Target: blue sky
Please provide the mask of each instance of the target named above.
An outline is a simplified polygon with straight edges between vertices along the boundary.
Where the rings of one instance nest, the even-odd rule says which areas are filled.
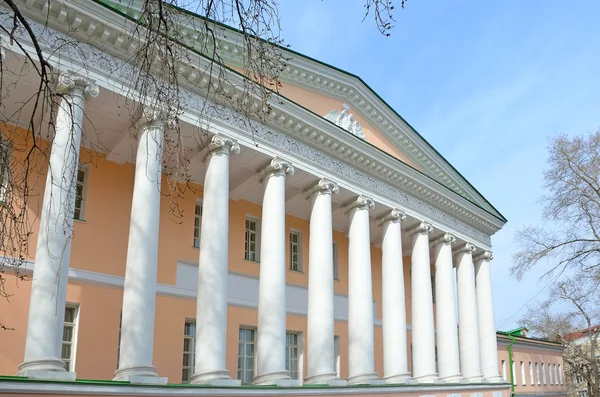
[[[300,1],[280,1],[282,36],[295,50],[361,76],[373,89],[393,107],[443,155],[510,221],[493,239],[495,259],[493,263],[494,293],[497,327],[504,330],[514,328],[523,312],[518,312],[527,301],[544,298],[544,282],[537,281],[545,269],[535,269],[521,283],[510,277],[511,256],[515,252],[514,233],[521,225],[539,223],[541,210],[538,200],[542,193],[542,173],[545,167],[547,143],[555,133],[583,134],[600,128],[600,1],[510,0],[501,2],[432,0],[409,0],[402,11],[397,0],[396,25],[390,37],[382,37],[371,18],[362,23],[364,0],[304,0]]]

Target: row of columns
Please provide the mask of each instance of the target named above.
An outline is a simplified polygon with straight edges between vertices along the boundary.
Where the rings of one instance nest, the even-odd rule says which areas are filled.
[[[401,221],[406,217],[402,211],[395,209],[376,221],[383,229],[382,257],[383,295],[384,382],[403,383],[413,378],[419,382],[472,380],[499,380],[489,264],[492,255],[486,252],[473,261],[474,246],[468,243],[454,252],[458,281],[459,332],[457,336],[452,275],[454,237],[448,234],[433,242],[436,273],[436,315],[439,374],[436,369],[434,319],[430,272],[429,235],[434,228],[425,221],[409,231],[413,246],[411,262],[413,373],[408,372]],[[94,82],[66,73],[60,79],[63,95],[58,111],[44,198],[32,288],[25,357],[18,374],[32,376],[37,372],[52,372],[54,377],[74,377],[66,373],[60,354],[71,235],[84,99],[99,94]],[[119,367],[114,379],[145,383],[166,383],[166,378],[159,378],[152,363],[153,350],[162,151],[165,125],[160,112],[146,110],[136,127],[138,144],[124,289]],[[197,307],[196,363],[191,383],[238,386],[239,381],[232,380],[226,367],[226,345],[229,185],[229,156],[241,150],[234,140],[218,135],[212,137],[204,155],[207,163],[204,190],[200,246]],[[296,385],[285,369],[286,329],[285,294],[286,283],[285,236],[285,178],[295,172],[290,162],[275,157],[257,176],[264,186],[257,342],[257,371],[254,384]],[[323,179],[303,193],[311,202],[309,254],[309,308],[307,322],[307,384],[342,384],[334,370],[334,303],[332,235],[332,195],[339,191],[335,182]],[[372,290],[369,212],[375,205],[371,198],[362,195],[342,207],[349,218],[348,294],[349,384],[381,383],[374,370],[373,297]]]

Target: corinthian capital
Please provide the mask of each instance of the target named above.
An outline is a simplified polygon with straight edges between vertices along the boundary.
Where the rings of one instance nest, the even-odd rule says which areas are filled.
[[[378,226],[382,226],[387,223],[390,222],[401,222],[406,219],[406,215],[404,211],[397,209],[392,209],[390,212],[376,220]]]
[[[221,154],[240,154],[240,147],[236,140],[220,135],[214,135],[211,140],[208,146],[208,155]]]
[[[271,176],[273,175],[286,177],[294,175],[295,171],[291,163],[278,157],[276,157],[271,160],[269,164],[262,169],[259,173],[258,178],[259,182],[263,182]]]
[[[67,71],[59,74],[56,89],[58,94],[69,94],[82,96],[86,99],[99,96],[99,88],[95,81],[72,71]]]
[[[355,199],[345,204],[342,208],[343,212],[346,214],[354,210],[369,210],[374,208],[374,200],[368,196],[360,195]]]
[[[477,255],[473,258],[474,262],[485,261],[489,261],[493,260],[493,253],[490,251],[486,250],[481,253]]]
[[[324,178],[318,181],[315,185],[308,189],[303,192],[304,195],[308,200],[316,195],[325,194],[335,194],[339,192],[339,188],[337,183]]]

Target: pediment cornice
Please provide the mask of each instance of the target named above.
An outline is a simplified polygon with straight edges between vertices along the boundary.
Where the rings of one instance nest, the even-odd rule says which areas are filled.
[[[267,118],[267,125],[341,161],[367,173],[370,178],[382,181],[434,206],[488,236],[492,235],[502,227],[504,222],[436,181],[374,147],[366,144],[359,138],[283,97],[281,102],[273,101],[273,109]],[[128,59],[136,46],[135,39],[129,36],[127,23],[123,23],[122,18],[99,5],[88,1],[84,5],[69,1],[61,2],[50,0],[50,13],[43,4],[48,4],[48,0],[27,0],[27,6],[35,5],[28,10],[29,16],[38,21],[43,20],[49,26],[64,34],[77,37],[72,28],[79,26],[87,42],[121,59]],[[196,93],[208,84],[207,78],[197,69],[197,65],[181,64],[178,68],[186,78],[185,88]],[[97,61],[91,66],[110,75],[115,71],[110,69],[106,58],[106,64]],[[242,85],[244,77],[232,72],[230,77],[232,83]],[[84,59],[91,54],[78,54],[83,49],[79,48],[69,55]],[[43,28],[46,36],[51,35],[48,29]],[[260,101],[256,99],[256,107],[260,106]],[[18,0],[19,3],[25,4],[25,0]],[[126,81],[121,81],[120,84],[126,85]],[[84,51],[86,44],[82,44]]]

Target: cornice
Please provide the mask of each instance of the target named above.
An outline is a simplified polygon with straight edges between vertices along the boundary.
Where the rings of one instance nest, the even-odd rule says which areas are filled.
[[[374,189],[394,200],[403,208],[417,209],[424,214],[441,222],[443,226],[473,237],[489,246],[489,236],[501,228],[503,222],[465,199],[458,196],[412,168],[390,156],[384,155],[377,149],[366,144],[356,137],[290,101],[284,101],[283,105],[275,102],[267,120],[267,127],[256,122],[257,137],[290,151],[297,153],[336,173],[342,172],[349,180],[356,181],[366,188]],[[65,47],[63,56],[67,55],[90,68],[120,81],[121,86],[125,86],[130,67],[119,59],[125,57],[136,47],[131,37],[127,37],[127,23],[104,23],[108,18],[97,9],[112,16],[111,12],[92,2],[85,2],[92,10],[82,10],[81,6],[72,6],[71,2],[51,3],[49,14],[41,14],[45,0],[29,0],[37,6],[29,8],[28,13],[39,19],[48,17],[48,26],[67,31],[71,36],[74,25],[80,26],[82,31],[91,32],[86,41],[102,47],[104,52],[86,44]],[[193,87],[197,91],[208,84],[207,78],[200,79],[200,72],[191,65],[181,65],[180,69],[188,80],[181,90],[183,106],[189,109],[203,109],[199,95],[186,87]],[[39,24],[34,24],[45,45],[50,48],[59,41],[69,39]],[[304,143],[333,157],[322,156],[303,146]],[[242,82],[243,76],[231,73],[231,83]],[[114,41],[102,40],[103,37],[117,37]],[[230,122],[235,124],[237,115],[233,114]],[[64,18],[60,23],[61,15],[69,15],[69,20]],[[274,130],[283,131],[285,135],[279,134]],[[117,58],[108,54],[120,54]]]

